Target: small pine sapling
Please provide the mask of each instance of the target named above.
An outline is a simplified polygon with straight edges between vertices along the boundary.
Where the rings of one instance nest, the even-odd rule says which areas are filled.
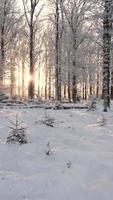
[[[96,110],[96,105],[97,103],[95,98],[91,99],[89,104],[88,105],[88,110],[86,111],[91,111],[89,110],[94,111]]]
[[[100,126],[105,126],[107,124],[107,120],[103,115],[101,119],[97,119],[99,120],[97,121]]]
[[[41,124],[45,124],[45,125],[50,127],[54,127],[54,118],[49,117],[49,116],[46,110],[45,111],[44,119],[39,121],[37,121],[34,123],[40,122]]]
[[[50,143],[48,141],[47,146],[46,155],[49,155],[47,156],[52,155],[52,149]]]
[[[61,106],[60,102],[56,102],[54,107],[53,110],[60,110],[62,106]]]
[[[66,164],[67,168],[71,168],[72,164],[71,160],[70,162],[69,160]]]
[[[26,144],[27,143],[26,134],[25,133],[26,127],[23,126],[23,122],[20,122],[18,119],[18,115],[16,115],[16,121],[14,122],[10,121],[11,126],[7,126],[11,129],[11,132],[9,136],[7,138],[7,143],[12,143],[15,144],[13,143]]]

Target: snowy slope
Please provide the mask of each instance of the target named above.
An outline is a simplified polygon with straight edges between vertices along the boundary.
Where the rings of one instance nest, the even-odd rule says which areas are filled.
[[[100,120],[103,116],[102,111],[91,111],[87,112],[86,110],[62,110],[58,111],[54,110],[46,110],[37,108],[39,109],[29,109],[25,110],[11,109],[1,109],[0,114],[0,200],[78,200],[113,200],[113,109],[108,113],[103,114],[107,120],[107,124],[105,126],[101,126],[97,121],[98,117]],[[28,143],[24,145],[20,146],[16,144],[6,144],[6,139],[9,134],[9,130],[7,126],[9,123],[9,119],[14,121],[17,112],[19,116],[25,123],[28,128],[27,133]],[[46,116],[50,117],[54,119],[54,127],[50,127],[40,122]],[[47,145],[48,141],[52,148],[52,155],[46,155]],[[68,168],[67,163],[71,163]]]

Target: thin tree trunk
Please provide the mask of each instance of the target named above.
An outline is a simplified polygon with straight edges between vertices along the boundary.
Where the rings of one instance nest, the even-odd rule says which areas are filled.
[[[61,70],[59,64],[59,0],[56,0],[56,17],[55,15],[56,19],[56,24],[55,22],[56,27],[56,31],[55,46],[55,52],[56,50],[55,55],[55,96],[56,100],[61,101],[61,86],[60,82],[61,84],[61,79],[60,74],[61,76]]]
[[[82,96],[83,100],[85,99],[84,90],[85,92],[84,84],[83,82],[82,92]]]
[[[21,96],[20,91],[20,66],[18,64],[18,97],[20,97]]]
[[[66,99],[66,83],[64,83],[64,99]]]
[[[2,34],[1,39],[1,60],[0,73],[0,85],[3,86],[4,73],[5,61],[5,54],[4,41],[4,33],[3,28],[1,34]]]
[[[5,66],[5,48],[4,33],[5,29],[6,15],[6,7],[7,1],[5,1],[4,4],[3,17],[2,21],[1,34],[1,59],[0,74],[0,83],[2,87],[3,85],[4,76],[4,72],[5,68],[4,70]]]
[[[113,100],[113,69],[111,72],[111,100]]]
[[[29,98],[32,98],[30,99],[34,98],[34,66],[33,51],[33,29],[32,20],[31,18],[30,32],[30,72],[29,70],[30,74],[30,78],[29,83],[28,94]]]
[[[74,36],[73,34],[74,39],[73,37],[73,73],[76,75],[73,75],[72,80],[72,98],[74,103],[76,103],[77,97],[77,82],[76,67],[77,67],[76,64],[76,53],[77,49],[76,44],[76,32]]]
[[[96,96],[98,99],[99,95],[99,72],[97,72],[97,78],[96,91]]]
[[[15,94],[14,90],[15,88],[15,76],[14,72],[15,74],[14,69],[14,62],[12,57],[11,59],[11,70],[10,74],[11,72],[10,76],[11,74],[10,81],[10,95],[12,98]]]
[[[50,100],[51,98],[51,66],[49,66],[49,78],[48,91],[48,96]]]
[[[77,97],[77,79],[76,75],[77,74],[73,75],[72,80],[72,98],[74,103],[76,103]],[[76,57],[75,59],[74,57],[73,66],[74,73],[76,73],[76,59],[75,61]],[[74,46],[74,52],[76,52],[76,48]]]
[[[90,84],[89,88],[90,96],[94,95],[93,94],[92,79],[92,75],[91,74],[92,72],[90,70],[89,80],[89,84]]]
[[[71,102],[71,79],[70,81],[71,78],[70,71],[68,71],[68,101]]]
[[[68,72],[68,101],[71,102],[71,86],[70,77],[69,79],[70,75],[70,72]]]
[[[68,95],[68,101],[71,102],[71,78],[70,65],[70,51],[68,54],[68,89],[67,87]]]
[[[25,72],[25,65],[23,59],[22,61],[22,97],[24,100],[25,94],[25,90],[24,92],[25,88],[25,81],[24,83],[25,76],[24,78]]]
[[[47,43],[45,46],[45,98],[47,101],[47,92],[48,94],[47,90],[48,86],[47,87],[48,77],[48,64],[47,51]]]
[[[85,81],[84,85],[85,83],[84,90],[85,88],[84,94],[85,92],[84,96],[85,100],[87,99],[87,85]]]
[[[74,103],[76,103],[77,95],[77,84],[76,75],[73,75],[72,89],[72,98]]]
[[[40,85],[40,67],[39,65],[38,72],[38,97],[40,97],[40,88],[41,90]]]

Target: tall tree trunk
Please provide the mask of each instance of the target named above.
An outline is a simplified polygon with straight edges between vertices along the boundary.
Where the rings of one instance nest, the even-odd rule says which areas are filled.
[[[71,102],[71,79],[70,81],[71,78],[70,71],[68,71],[68,101]]]
[[[30,75],[29,86],[28,90],[28,94],[29,98],[32,98],[30,99],[34,98],[34,66],[33,51],[33,26],[32,21],[33,23],[32,16],[31,18],[30,33],[30,72],[29,70]]]
[[[61,101],[61,75],[60,77],[61,73],[61,70],[59,64],[59,0],[56,0],[56,13],[55,17],[56,17],[55,21],[56,21],[55,25],[56,31],[55,46],[55,52],[56,50],[55,55],[55,96],[56,100]]]
[[[112,68],[111,75],[111,100],[113,100],[113,70]]]
[[[40,82],[40,66],[39,64],[38,73],[38,97],[40,97],[40,89],[41,91]]]
[[[14,65],[14,61],[12,57],[11,59],[11,67],[10,71],[11,69],[10,74],[10,95],[12,98],[15,94],[14,89],[15,91],[15,74]]]
[[[85,98],[85,85],[83,81],[82,86],[82,97],[84,101]]]
[[[96,91],[96,96],[98,99],[99,95],[99,72],[97,72],[97,78]]]
[[[67,87],[66,89],[66,83],[64,83],[64,100],[66,100],[66,91]]]
[[[90,68],[89,77],[89,85],[90,83],[89,88],[90,96],[94,95],[93,94],[93,90],[92,79],[92,73]]]
[[[68,95],[68,101],[71,102],[71,78],[70,65],[70,58],[71,60],[70,52],[68,52],[68,89],[67,87]]]
[[[111,0],[104,0],[104,13],[103,30],[103,91],[104,103],[103,107],[104,105],[104,111],[107,112],[107,110],[110,105],[109,87],[110,81],[110,58],[111,42],[111,30],[112,26],[111,19]]]
[[[47,101],[47,96],[48,90],[47,92],[48,86],[48,60],[47,55],[48,57],[47,52],[47,44],[45,44],[45,98]]]
[[[76,75],[73,75],[73,79],[72,82],[73,80],[72,85],[72,98],[74,103],[76,103],[77,97],[77,84]]]
[[[34,39],[36,34],[35,29],[36,31],[35,27],[37,19],[37,16],[38,18],[42,10],[42,7],[36,16],[35,13],[38,3],[39,5],[40,0],[30,0],[29,2],[25,0],[22,0],[24,9],[25,16],[29,27],[29,44],[30,42],[29,46],[30,50],[29,54],[30,62],[30,69],[29,71],[30,77],[28,89],[28,95],[30,99],[34,98],[35,83],[34,79],[35,80],[34,74],[35,70],[34,55],[34,44],[35,46]]]
[[[1,32],[1,59],[0,74],[0,85],[3,86],[4,75],[4,71],[5,69],[4,70],[5,66],[5,41],[3,40],[5,40],[4,36],[5,30],[6,14],[7,14],[6,9],[6,7],[7,1],[4,1],[3,16],[2,17]]]
[[[4,73],[5,61],[5,53],[4,40],[4,31],[2,28],[1,35],[1,60],[0,73],[0,86],[3,86]]]
[[[98,65],[97,74],[97,78],[96,91],[96,96],[98,99],[99,95],[99,91],[100,87],[99,89],[100,85],[100,54],[99,47],[98,45],[97,58],[97,67]]]
[[[85,90],[84,93],[85,91],[84,97],[86,101],[87,97],[87,87],[86,80],[84,84],[85,84],[84,88]]]
[[[74,74],[72,78],[72,98],[74,103],[76,103],[77,97],[77,78],[75,72],[76,74],[76,58],[74,58],[73,62],[73,66]],[[76,48],[74,48],[74,52],[76,52]]]
[[[51,98],[51,74],[52,76],[51,71],[51,66],[49,66],[49,77],[48,90],[48,96],[50,100]]]
[[[77,97],[77,78],[76,71],[77,67],[76,60],[76,53],[77,49],[76,44],[77,46],[76,41],[76,31],[74,36],[73,34],[73,63],[72,61],[73,65],[73,72],[74,74],[72,78],[72,98],[74,103],[76,103]]]
[[[25,88],[25,81],[24,83],[25,76],[24,78],[25,72],[25,67],[24,60],[22,60],[22,97],[24,100],[25,94],[25,90],[24,92]]]
[[[20,66],[18,64],[18,97],[20,97],[21,96],[20,91],[21,91],[20,88]]]

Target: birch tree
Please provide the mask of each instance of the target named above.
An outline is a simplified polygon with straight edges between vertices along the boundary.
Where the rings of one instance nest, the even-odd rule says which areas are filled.
[[[112,26],[111,17],[112,0],[104,0],[104,11],[103,28],[103,90],[104,106],[104,111],[107,112],[107,110],[110,105],[109,86],[110,88],[110,59],[111,43],[111,30]]]

